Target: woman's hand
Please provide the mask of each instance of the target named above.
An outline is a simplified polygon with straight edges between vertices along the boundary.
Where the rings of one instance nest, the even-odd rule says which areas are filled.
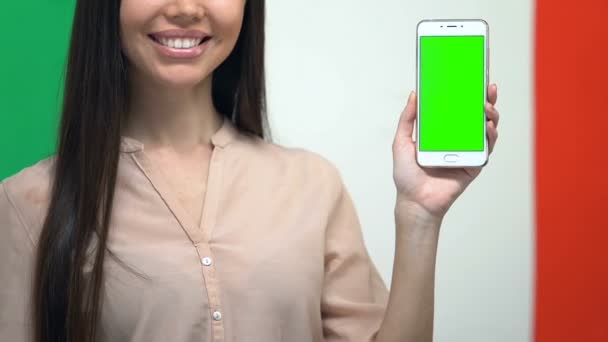
[[[481,167],[473,168],[421,168],[416,161],[416,144],[412,137],[416,117],[417,97],[413,91],[409,98],[407,105],[402,113],[392,148],[394,164],[393,176],[397,190],[397,205],[415,206],[417,210],[422,210],[421,215],[428,215],[430,219],[441,220],[455,200],[478,175],[481,171]],[[492,152],[498,137],[497,128],[499,120],[499,114],[495,107],[497,99],[497,86],[493,84],[488,87],[488,101],[485,105],[485,111],[487,118],[487,133],[489,144],[489,151]]]

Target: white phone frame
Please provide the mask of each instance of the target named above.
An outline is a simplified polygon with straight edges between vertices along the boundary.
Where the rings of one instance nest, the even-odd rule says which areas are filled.
[[[488,160],[488,152],[487,125],[484,124],[484,151],[420,151],[420,139],[418,135],[420,131],[420,101],[419,99],[425,95],[420,93],[420,41],[422,36],[461,36],[480,35],[484,36],[485,51],[484,68],[485,72],[484,83],[484,99],[487,99],[487,91],[489,79],[489,27],[486,21],[479,19],[451,20],[427,19],[419,22],[417,26],[416,49],[416,76],[418,101],[417,102],[416,133],[416,159],[418,164],[423,167],[477,167],[484,166]],[[484,111],[484,122],[486,121]]]

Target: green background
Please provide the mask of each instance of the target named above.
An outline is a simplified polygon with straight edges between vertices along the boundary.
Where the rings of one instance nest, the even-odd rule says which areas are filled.
[[[485,73],[484,69],[485,47],[483,36],[426,36],[420,38],[420,151],[484,151],[484,108],[485,100],[484,81]]]
[[[3,1],[0,11],[0,26],[2,34],[2,47],[0,51],[0,180],[5,178],[38,161],[55,153],[57,131],[63,91],[63,84],[68,44],[75,0],[19,0],[17,1]]]

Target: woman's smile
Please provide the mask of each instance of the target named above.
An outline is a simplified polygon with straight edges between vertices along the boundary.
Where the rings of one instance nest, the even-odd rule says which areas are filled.
[[[201,31],[193,30],[168,30],[149,34],[148,36],[159,53],[165,56],[172,58],[189,59],[199,57],[206,49],[212,38],[211,36]]]

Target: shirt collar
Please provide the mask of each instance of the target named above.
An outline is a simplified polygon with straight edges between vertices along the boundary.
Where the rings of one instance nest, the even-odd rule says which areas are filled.
[[[223,122],[219,130],[214,133],[211,138],[211,142],[214,146],[223,148],[230,144],[238,134],[238,132],[231,119],[226,116],[223,116]],[[133,138],[125,136],[121,136],[121,144],[120,148],[121,152],[130,153],[138,152],[143,151],[144,147],[143,143]]]
[[[211,137],[211,141],[214,146],[221,147],[223,148],[233,141],[238,134],[238,131],[231,120],[231,119],[224,115],[223,119],[223,123],[219,130]]]

